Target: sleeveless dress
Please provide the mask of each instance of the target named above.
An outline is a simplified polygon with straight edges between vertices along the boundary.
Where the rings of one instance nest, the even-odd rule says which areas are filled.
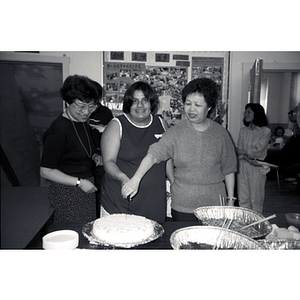
[[[128,201],[122,197],[121,190],[121,181],[112,178],[109,174],[105,173],[102,184],[101,206],[109,213],[127,213],[143,216],[147,218],[161,223],[165,221],[166,217],[166,162],[162,162],[153,166],[145,175],[141,181],[138,193],[130,203],[128,212]],[[143,126],[138,126],[134,124],[128,119],[126,115],[122,115],[117,118],[121,127],[122,136],[121,136],[119,153],[117,160],[117,165],[121,171],[125,173],[130,178],[133,176],[142,160],[146,155],[150,145],[158,141],[161,136],[165,131],[161,119],[157,116],[153,116],[149,125]]]

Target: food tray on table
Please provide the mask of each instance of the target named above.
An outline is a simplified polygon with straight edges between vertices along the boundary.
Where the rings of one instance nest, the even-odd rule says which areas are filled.
[[[265,218],[264,216],[259,213],[252,210],[246,208],[226,206],[206,206],[204,207],[200,207],[194,210],[195,215],[204,225],[222,227],[223,223],[225,219],[233,220],[230,226],[230,229],[241,233],[250,237],[254,239],[262,239],[268,235],[272,230],[272,225],[268,220],[239,231],[240,228],[247,225],[255,222]]]
[[[108,241],[104,239],[100,239],[96,237],[93,231],[94,226],[95,222],[100,219],[95,220],[84,225],[82,232],[84,236],[88,239],[90,244],[99,246],[103,246],[105,248],[131,248],[139,245],[146,244],[157,239],[162,236],[164,232],[164,228],[158,222],[141,217],[133,215],[127,214],[128,218],[133,217],[140,218],[144,218],[148,226],[152,228],[150,235],[145,238],[141,239],[137,241],[120,242],[116,241],[114,242]],[[115,214],[115,216],[122,215],[126,220],[126,214]],[[109,215],[110,218],[114,217],[114,215]],[[107,218],[103,217],[102,219]]]
[[[263,239],[265,240],[259,240],[258,242],[265,247],[270,250],[292,250],[300,249],[300,240],[290,239],[283,239],[269,240]]]
[[[296,249],[300,249],[300,235],[299,230],[295,227],[294,226],[290,226],[287,228],[279,228],[276,224],[272,224],[272,232],[266,236],[264,240],[258,240],[259,243],[271,250],[283,250]]]
[[[192,226],[188,227],[182,228],[173,232],[170,238],[170,244],[174,250],[185,249],[201,249],[206,250],[215,248],[214,246],[218,249],[237,249],[235,250],[242,249],[264,250],[267,248],[261,244],[247,236],[232,230],[218,227],[208,226]]]

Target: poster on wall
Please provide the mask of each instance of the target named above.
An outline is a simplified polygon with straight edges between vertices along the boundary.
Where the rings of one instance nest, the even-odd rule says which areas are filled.
[[[140,80],[145,80],[145,64],[143,63],[110,62],[106,62],[104,65],[104,75],[105,73],[104,82],[104,97],[103,104],[109,108],[112,112],[114,116],[122,115],[123,111],[123,102],[124,94],[128,87],[133,83]]]
[[[174,67],[146,66],[146,75],[148,83],[151,85],[157,94],[159,99],[159,107],[157,113],[163,116],[163,118],[167,121],[169,125],[174,125],[181,120],[183,108],[183,104],[181,98],[181,92],[183,88],[187,83],[188,78],[187,75],[187,68],[179,67]]]
[[[218,100],[216,108],[214,112],[209,117],[214,120],[220,124],[221,124],[225,121],[223,119],[227,112],[227,105],[225,99],[226,99],[225,95],[224,80],[223,81],[224,75],[224,57],[192,57],[192,79],[201,78],[209,78],[213,80],[217,83],[218,89]]]
[[[37,62],[35,63],[23,61],[17,61],[15,62],[7,62],[13,75],[13,79],[18,87],[23,105],[36,136],[41,152],[43,147],[42,139],[44,134],[53,121],[62,113],[63,107],[61,97],[59,92],[63,81],[62,64]]]

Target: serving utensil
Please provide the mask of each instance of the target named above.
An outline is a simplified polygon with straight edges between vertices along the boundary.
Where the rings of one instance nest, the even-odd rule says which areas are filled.
[[[225,198],[221,195],[219,195],[220,205],[221,206],[226,206]]]
[[[272,219],[276,217],[276,214],[274,214],[270,216],[255,222],[247,225],[239,229],[240,230],[247,228],[254,225],[258,224],[267,220],[268,220]]]
[[[127,214],[129,214],[130,203],[132,200],[131,196],[129,194],[127,197],[128,202],[127,209]]]
[[[222,232],[220,230],[220,232],[217,238],[213,247],[213,250],[218,250],[219,246],[217,246],[218,244],[219,239]],[[226,217],[222,225],[222,226],[223,227],[221,228],[229,229],[230,226],[233,220],[234,219],[231,219],[227,226],[226,227],[226,228],[225,227],[225,225],[228,219]]]

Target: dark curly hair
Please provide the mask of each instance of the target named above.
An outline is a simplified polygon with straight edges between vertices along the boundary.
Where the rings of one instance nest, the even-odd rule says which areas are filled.
[[[263,106],[257,103],[248,103],[247,105],[246,103],[245,109],[250,108],[254,113],[254,118],[252,122],[255,125],[260,127],[269,125],[268,124],[268,120],[264,110]],[[250,123],[245,121],[245,117],[243,120],[244,125],[248,127],[250,124]]]
[[[134,92],[138,90],[142,91],[145,97],[146,98],[150,101],[151,107],[151,112],[153,113],[156,111],[158,103],[158,98],[155,92],[152,88],[147,82],[142,81],[138,81],[129,86],[124,95],[123,108],[123,112],[128,114],[133,103],[133,98]]]
[[[203,95],[204,98],[208,106],[211,110],[215,108],[217,99],[218,99],[218,87],[216,83],[211,79],[207,78],[198,78],[191,81],[183,88],[182,93],[182,100],[184,104],[188,95],[196,92],[202,95]]]
[[[71,104],[77,99],[81,100],[80,101],[88,103],[93,102],[97,105],[102,96],[102,88],[100,84],[96,82],[85,76],[77,75],[71,75],[66,78],[62,87],[60,90],[61,97],[68,103]]]

